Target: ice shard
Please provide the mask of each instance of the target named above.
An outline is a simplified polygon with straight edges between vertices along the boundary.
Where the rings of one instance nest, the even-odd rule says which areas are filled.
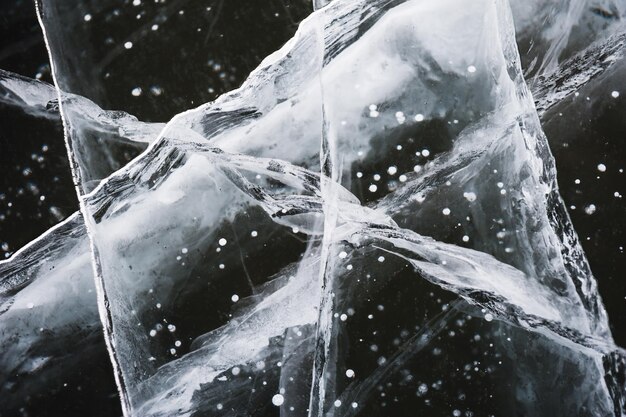
[[[591,5],[584,1],[511,3],[481,0],[468,7],[461,1],[349,1],[315,2],[316,12],[303,21],[293,39],[262,62],[241,87],[195,109],[176,115],[166,126],[141,122],[125,113],[101,111],[120,98],[102,75],[149,34],[147,25],[97,60],[97,51],[58,23],[65,19],[95,23],[108,12],[44,1],[38,5],[50,48],[85,229],[78,214],[14,257],[3,274],[6,313],[38,290],[37,283],[63,283],[93,260],[99,311],[126,415],[146,416],[205,415],[403,415],[409,410],[438,415],[472,415],[480,410],[496,415],[622,415],[624,411],[624,351],[615,345],[595,282],[558,191],[555,165],[538,116],[548,118],[579,89],[598,83],[618,70],[623,47],[619,2]],[[10,87],[5,99],[32,107],[30,90]],[[173,2],[151,17],[154,26],[181,9],[186,2]],[[64,266],[63,274],[47,273],[47,261]],[[29,353],[23,362],[35,369],[41,360]],[[62,248],[43,258],[38,250],[56,245]],[[52,237],[73,224],[65,241]],[[30,264],[38,271],[11,274]],[[73,302],[68,299],[53,299],[51,307]],[[145,88],[134,87],[131,96],[141,97]],[[534,46],[519,54],[517,44]],[[61,54],[65,47],[82,54]],[[93,311],[80,300],[80,311]],[[32,333],[32,322],[20,329]]]
[[[615,280],[622,263],[621,259],[623,228],[622,183],[624,151],[620,148],[622,133],[624,127],[622,115],[624,111],[623,79],[626,67],[623,52],[625,47],[622,43],[611,66],[600,74],[572,92],[546,111],[541,119],[547,136],[555,139],[551,144],[561,178],[569,180],[561,182],[561,192],[568,203],[573,222],[581,239],[595,243],[586,248],[590,260],[595,260],[599,252],[611,254],[605,262],[590,262],[602,289],[612,288],[603,294],[618,344],[623,345],[624,337],[617,320],[624,315],[623,304],[615,302],[619,294],[615,286],[619,280]],[[595,233],[603,238],[596,240]]]

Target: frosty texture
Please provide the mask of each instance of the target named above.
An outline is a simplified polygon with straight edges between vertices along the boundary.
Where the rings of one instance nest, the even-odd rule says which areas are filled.
[[[555,164],[538,118],[561,106],[576,90],[622,68],[623,32],[608,12],[619,5],[590,9],[585,2],[536,2],[476,1],[469,7],[460,0],[337,1],[319,3],[287,44],[264,60],[239,88],[175,117],[166,125],[143,123],[125,113],[107,112],[82,97],[59,92],[82,214],[74,216],[2,265],[3,316],[12,323],[11,307],[28,318],[19,331],[32,333],[36,316],[18,309],[31,290],[72,276],[84,286],[92,256],[99,310],[125,413],[130,416],[267,415],[299,416],[403,415],[408,410],[439,415],[454,410],[485,410],[502,415],[623,415],[624,403],[624,351],[614,343],[596,284],[558,192]],[[33,96],[30,83],[18,88],[13,80],[2,83],[28,109],[50,100],[48,87]],[[45,5],[40,8],[54,60],[58,46],[55,20],[64,14]],[[76,326],[89,330],[94,322],[81,292],[79,298],[52,299],[51,306],[76,305],[80,311],[89,311]],[[3,354],[3,370],[14,366],[19,354]],[[30,354],[22,360],[35,370],[43,355]],[[54,70],[58,80],[72,81],[62,64]],[[534,49],[520,58],[517,44],[534,43]],[[50,325],[62,329],[74,316],[69,313]],[[523,76],[522,61],[536,96],[534,100]],[[49,264],[63,265],[64,274],[50,273]],[[41,338],[22,336],[21,341],[37,346]]]

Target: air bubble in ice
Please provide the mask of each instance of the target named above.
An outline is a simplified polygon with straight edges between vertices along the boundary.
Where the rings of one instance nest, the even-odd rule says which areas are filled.
[[[275,394],[272,398],[272,404],[276,406],[281,406],[284,402],[284,398],[282,394]]]

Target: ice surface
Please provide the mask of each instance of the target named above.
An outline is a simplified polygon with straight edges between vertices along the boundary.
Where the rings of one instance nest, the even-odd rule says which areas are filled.
[[[0,262],[0,407],[3,415],[14,415],[22,410],[41,412],[37,403],[59,394],[68,384],[79,386],[89,396],[94,385],[84,380],[86,376],[102,381],[106,369],[98,369],[97,364],[107,357],[98,314],[89,243],[82,217],[78,212],[74,214],[8,258]],[[0,101],[5,109],[19,109],[24,115],[20,123],[38,124],[43,118],[51,122],[45,125],[54,127],[54,122],[60,121],[57,92],[52,85],[0,70]],[[110,128],[118,122],[86,99],[65,95],[93,112],[87,114],[93,129]],[[49,132],[44,131],[39,143],[62,140],[62,133],[52,127]]]
[[[46,324],[64,340],[67,323],[86,332],[94,331],[94,312],[88,278],[92,254],[100,312],[126,415],[142,416],[275,414],[278,406],[282,415],[403,415],[405,409],[446,414],[461,399],[449,397],[457,388],[472,395],[459,407],[470,411],[479,407],[508,415],[623,415],[624,352],[613,341],[596,284],[558,192],[555,165],[537,115],[549,114],[576,90],[614,71],[623,49],[623,36],[606,11],[619,6],[597,6],[590,19],[586,2],[558,2],[556,12],[545,2],[514,3],[478,1],[469,9],[460,1],[333,1],[310,15],[285,47],[266,58],[241,87],[209,103],[174,117],[166,126],[141,122],[126,113],[108,112],[81,96],[59,93],[86,230],[78,213],[2,264],[3,346],[13,346],[13,334],[30,334],[17,339],[38,352],[15,346],[2,355],[2,369],[36,374],[51,358],[37,329],[39,319],[60,308],[65,312]],[[51,88],[2,75],[3,99],[38,112],[52,100]],[[535,43],[532,53],[524,53],[526,75],[532,74],[535,102],[526,84],[516,42],[515,19],[519,44]],[[44,7],[41,17],[55,58],[55,23]],[[543,13],[551,19],[541,32],[534,27]],[[477,362],[467,344],[487,353]],[[54,74],[68,77],[67,68],[59,65]],[[48,293],[61,285],[74,290]]]
[[[5,411],[16,410],[22,406],[24,399],[46,391],[61,381],[68,381],[80,367],[88,367],[95,353],[102,350],[101,329],[97,310],[89,244],[81,216],[76,213],[7,260],[0,262],[0,371],[1,389],[0,404]]]
[[[515,21],[518,42],[527,76],[539,76],[555,71],[559,63],[586,48],[597,40],[605,38],[617,30],[623,25],[622,19],[626,8],[626,3],[621,0],[560,0],[554,1],[532,0],[530,1],[510,1]]]
[[[537,111],[540,116],[553,106],[561,102],[566,98],[577,92],[580,88],[590,83],[591,80],[601,75],[606,71],[610,70],[614,64],[622,60],[626,38],[626,33],[621,31],[590,46],[565,62],[554,71],[538,77],[533,90]]]
[[[106,111],[84,97],[62,92],[57,93],[53,87],[40,81],[28,79],[5,71],[0,71],[0,92],[4,103],[21,107],[34,116],[54,118],[58,116],[59,100],[62,104],[68,139],[68,143],[75,158],[76,167],[73,171],[76,177],[75,182],[83,192],[93,188],[97,182],[123,166],[134,156],[144,149],[149,142],[155,139],[164,124],[140,122],[133,116],[121,111]]]

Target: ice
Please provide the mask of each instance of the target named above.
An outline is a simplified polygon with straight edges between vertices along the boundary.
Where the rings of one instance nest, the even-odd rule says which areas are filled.
[[[599,41],[568,60],[552,72],[538,77],[537,82],[534,87],[533,91],[536,102],[537,111],[540,116],[553,106],[561,102],[594,79],[610,69],[615,63],[620,61],[623,56],[626,35],[623,31]]]
[[[5,104],[21,107],[34,116],[50,118],[58,118],[59,99],[61,101],[66,122],[66,133],[69,138],[68,143],[76,159],[75,180],[81,190],[89,190],[99,181],[124,165],[146,147],[147,143],[154,140],[164,125],[159,123],[147,123],[138,121],[136,117],[121,111],[105,111],[94,103],[83,97],[61,92],[57,95],[54,87],[42,82],[25,78],[5,71],[0,71],[0,84],[2,99]],[[71,140],[75,136],[80,137],[80,141]]]
[[[3,104],[11,106],[19,107],[24,111],[35,117],[61,118],[55,108],[48,108],[48,104],[58,100],[57,93],[53,86],[43,82],[25,77],[2,70],[0,70],[0,85],[2,88],[0,98]]]
[[[615,345],[597,287],[557,189],[555,165],[538,117],[548,117],[576,91],[619,69],[624,38],[607,15],[612,6],[595,7],[589,26],[586,2],[559,2],[556,14],[544,2],[513,3],[513,15],[505,1],[477,1],[469,8],[459,1],[320,1],[286,46],[266,58],[240,87],[200,107],[176,115],[167,125],[141,122],[127,113],[104,111],[94,101],[58,90],[82,210],[2,264],[2,319],[11,332],[31,335],[17,339],[37,352],[15,345],[8,332],[2,335],[3,353],[2,369],[37,374],[51,359],[36,324],[51,311],[64,311],[48,324],[63,347],[68,324],[88,333],[96,328],[90,267],[93,259],[99,311],[126,415],[142,416],[275,414],[277,407],[282,415],[403,415],[403,408],[425,413],[444,413],[461,398],[445,397],[457,389],[472,392],[459,409],[485,408],[506,415],[623,415],[623,350]],[[2,74],[3,100],[39,114],[53,99],[51,87]],[[54,59],[59,56],[59,33],[48,2],[40,10]],[[66,63],[54,69],[57,84],[72,86]],[[518,55],[514,19],[519,42],[537,42],[533,53]],[[522,62],[536,59],[524,68],[533,77],[534,100],[522,74]],[[536,14],[553,18],[538,32]],[[477,355],[468,345],[493,354]],[[84,338],[71,350],[92,342]],[[590,31],[577,34],[583,22]],[[68,286],[72,291],[50,292]]]
[[[0,394],[0,408],[3,414],[11,415],[25,409],[38,414],[43,408],[40,404],[61,396],[68,385],[79,386],[86,396],[105,390],[110,378],[106,368],[97,367],[108,359],[101,331],[101,325],[98,313],[89,242],[82,217],[79,213],[75,213],[8,258],[0,262]],[[57,92],[52,85],[0,70],[0,100],[4,111],[9,110],[24,114],[10,118],[15,123],[19,123],[23,134],[39,134],[39,144],[62,142],[62,131],[55,126],[60,124]],[[93,111],[89,120],[92,129],[123,125],[84,98],[70,97],[77,103]],[[47,127],[41,130],[29,129],[30,125]],[[54,164],[52,157],[47,159],[48,164]],[[86,376],[99,383],[84,380]]]
[[[541,76],[555,71],[560,63],[586,48],[596,41],[608,37],[622,26],[622,17],[626,9],[626,4],[620,0],[603,0],[599,1],[581,0],[548,1],[538,0],[529,1],[511,1],[510,3],[514,17],[518,43],[522,56],[523,65],[527,76]]]
[[[358,171],[368,177],[390,162],[406,173],[415,161],[392,160],[395,149],[417,149],[411,142],[420,136],[420,126],[403,115],[419,114],[419,124],[430,123],[430,136],[439,135],[439,143],[420,143],[418,149],[427,149],[434,161],[424,161],[414,187],[388,186],[388,192],[398,187],[385,206],[400,225],[445,241],[465,233],[471,247],[484,251],[526,274],[520,281],[500,267],[491,269],[498,287],[497,294],[466,275],[474,269],[459,259],[448,259],[437,253],[425,253],[406,242],[408,238],[401,235],[393,250],[373,241],[369,258],[388,259],[381,251],[398,251],[422,276],[485,307],[492,316],[504,318],[511,311],[524,329],[544,325],[563,337],[577,331],[598,338],[601,352],[612,343],[605,314],[587,264],[579,253],[575,236],[563,234],[568,218],[556,192],[556,178],[549,151],[522,75],[513,38],[511,20],[505,6],[486,3],[448,16],[443,24],[437,17],[454,8],[451,3],[407,2],[391,10],[362,36],[363,44],[356,43],[345,51],[366,57],[367,65],[354,56],[336,67],[346,75],[340,79],[322,72],[324,91],[333,92],[324,99],[329,159],[346,170],[335,170],[332,177],[349,187],[360,179],[350,169],[359,150],[365,154]],[[345,275],[357,269],[362,277],[372,264],[344,266],[333,263],[330,246],[326,270],[318,330],[321,345],[316,352],[316,368],[311,406],[313,416],[331,413],[338,398],[344,404],[353,402],[340,391],[347,385],[341,365],[367,355],[345,336],[344,326],[334,314],[357,303],[355,298],[345,299]],[[599,413],[609,412],[613,405],[608,389],[599,393],[593,403]],[[360,119],[352,117],[356,111],[343,111],[362,97]],[[604,378],[601,363],[595,356],[596,370],[594,377],[601,385]],[[531,387],[536,402],[548,404],[550,399]],[[526,374],[530,386],[541,381],[539,374]],[[371,149],[352,141],[356,138],[369,138]],[[466,191],[480,197],[469,205],[463,195]],[[498,40],[491,48],[480,47],[482,39]],[[383,78],[388,64],[394,68],[394,78]],[[404,86],[391,85],[386,89],[381,78]],[[529,296],[523,296],[522,286],[531,286]],[[474,258],[470,265],[490,265]],[[548,323],[557,318],[561,331]],[[461,108],[456,108],[456,97],[463,97]],[[412,55],[401,55],[410,44]],[[336,215],[330,212],[326,220],[335,221]],[[421,81],[420,73],[426,74],[428,83]],[[488,270],[477,275],[488,278]],[[386,192],[370,186],[369,191]],[[379,304],[388,299],[382,293]],[[350,134],[358,128],[360,136]],[[403,176],[410,181],[414,173]],[[552,304],[554,311],[543,310]],[[441,250],[452,256],[453,250]],[[580,408],[591,406],[578,403]]]
[[[17,410],[23,406],[24,399],[54,390],[64,382],[80,379],[80,367],[87,367],[100,354],[104,353],[100,322],[98,316],[88,240],[81,215],[76,213],[15,254],[10,259],[0,262],[0,369],[1,389],[0,404],[3,410]]]
[[[58,391],[62,384],[81,380],[80,368],[106,356],[101,333],[101,324],[98,316],[89,243],[81,213],[75,213],[6,260],[0,261],[0,312],[2,353],[0,357],[1,364],[2,410],[17,410],[24,405],[23,399]],[[144,149],[146,140],[156,137],[160,125],[140,122],[125,113],[104,111],[85,98],[63,94],[67,109],[80,108],[84,124],[83,132],[109,132],[107,139],[114,143],[102,142],[92,144],[91,151],[103,155],[117,143],[126,143]],[[47,119],[53,121],[59,120],[58,98],[56,89],[49,84],[0,70],[0,101],[9,108],[18,108],[24,112],[26,120]],[[61,140],[54,130],[46,140],[52,141]],[[108,159],[119,166],[125,162]],[[94,166],[102,163],[96,159]]]

